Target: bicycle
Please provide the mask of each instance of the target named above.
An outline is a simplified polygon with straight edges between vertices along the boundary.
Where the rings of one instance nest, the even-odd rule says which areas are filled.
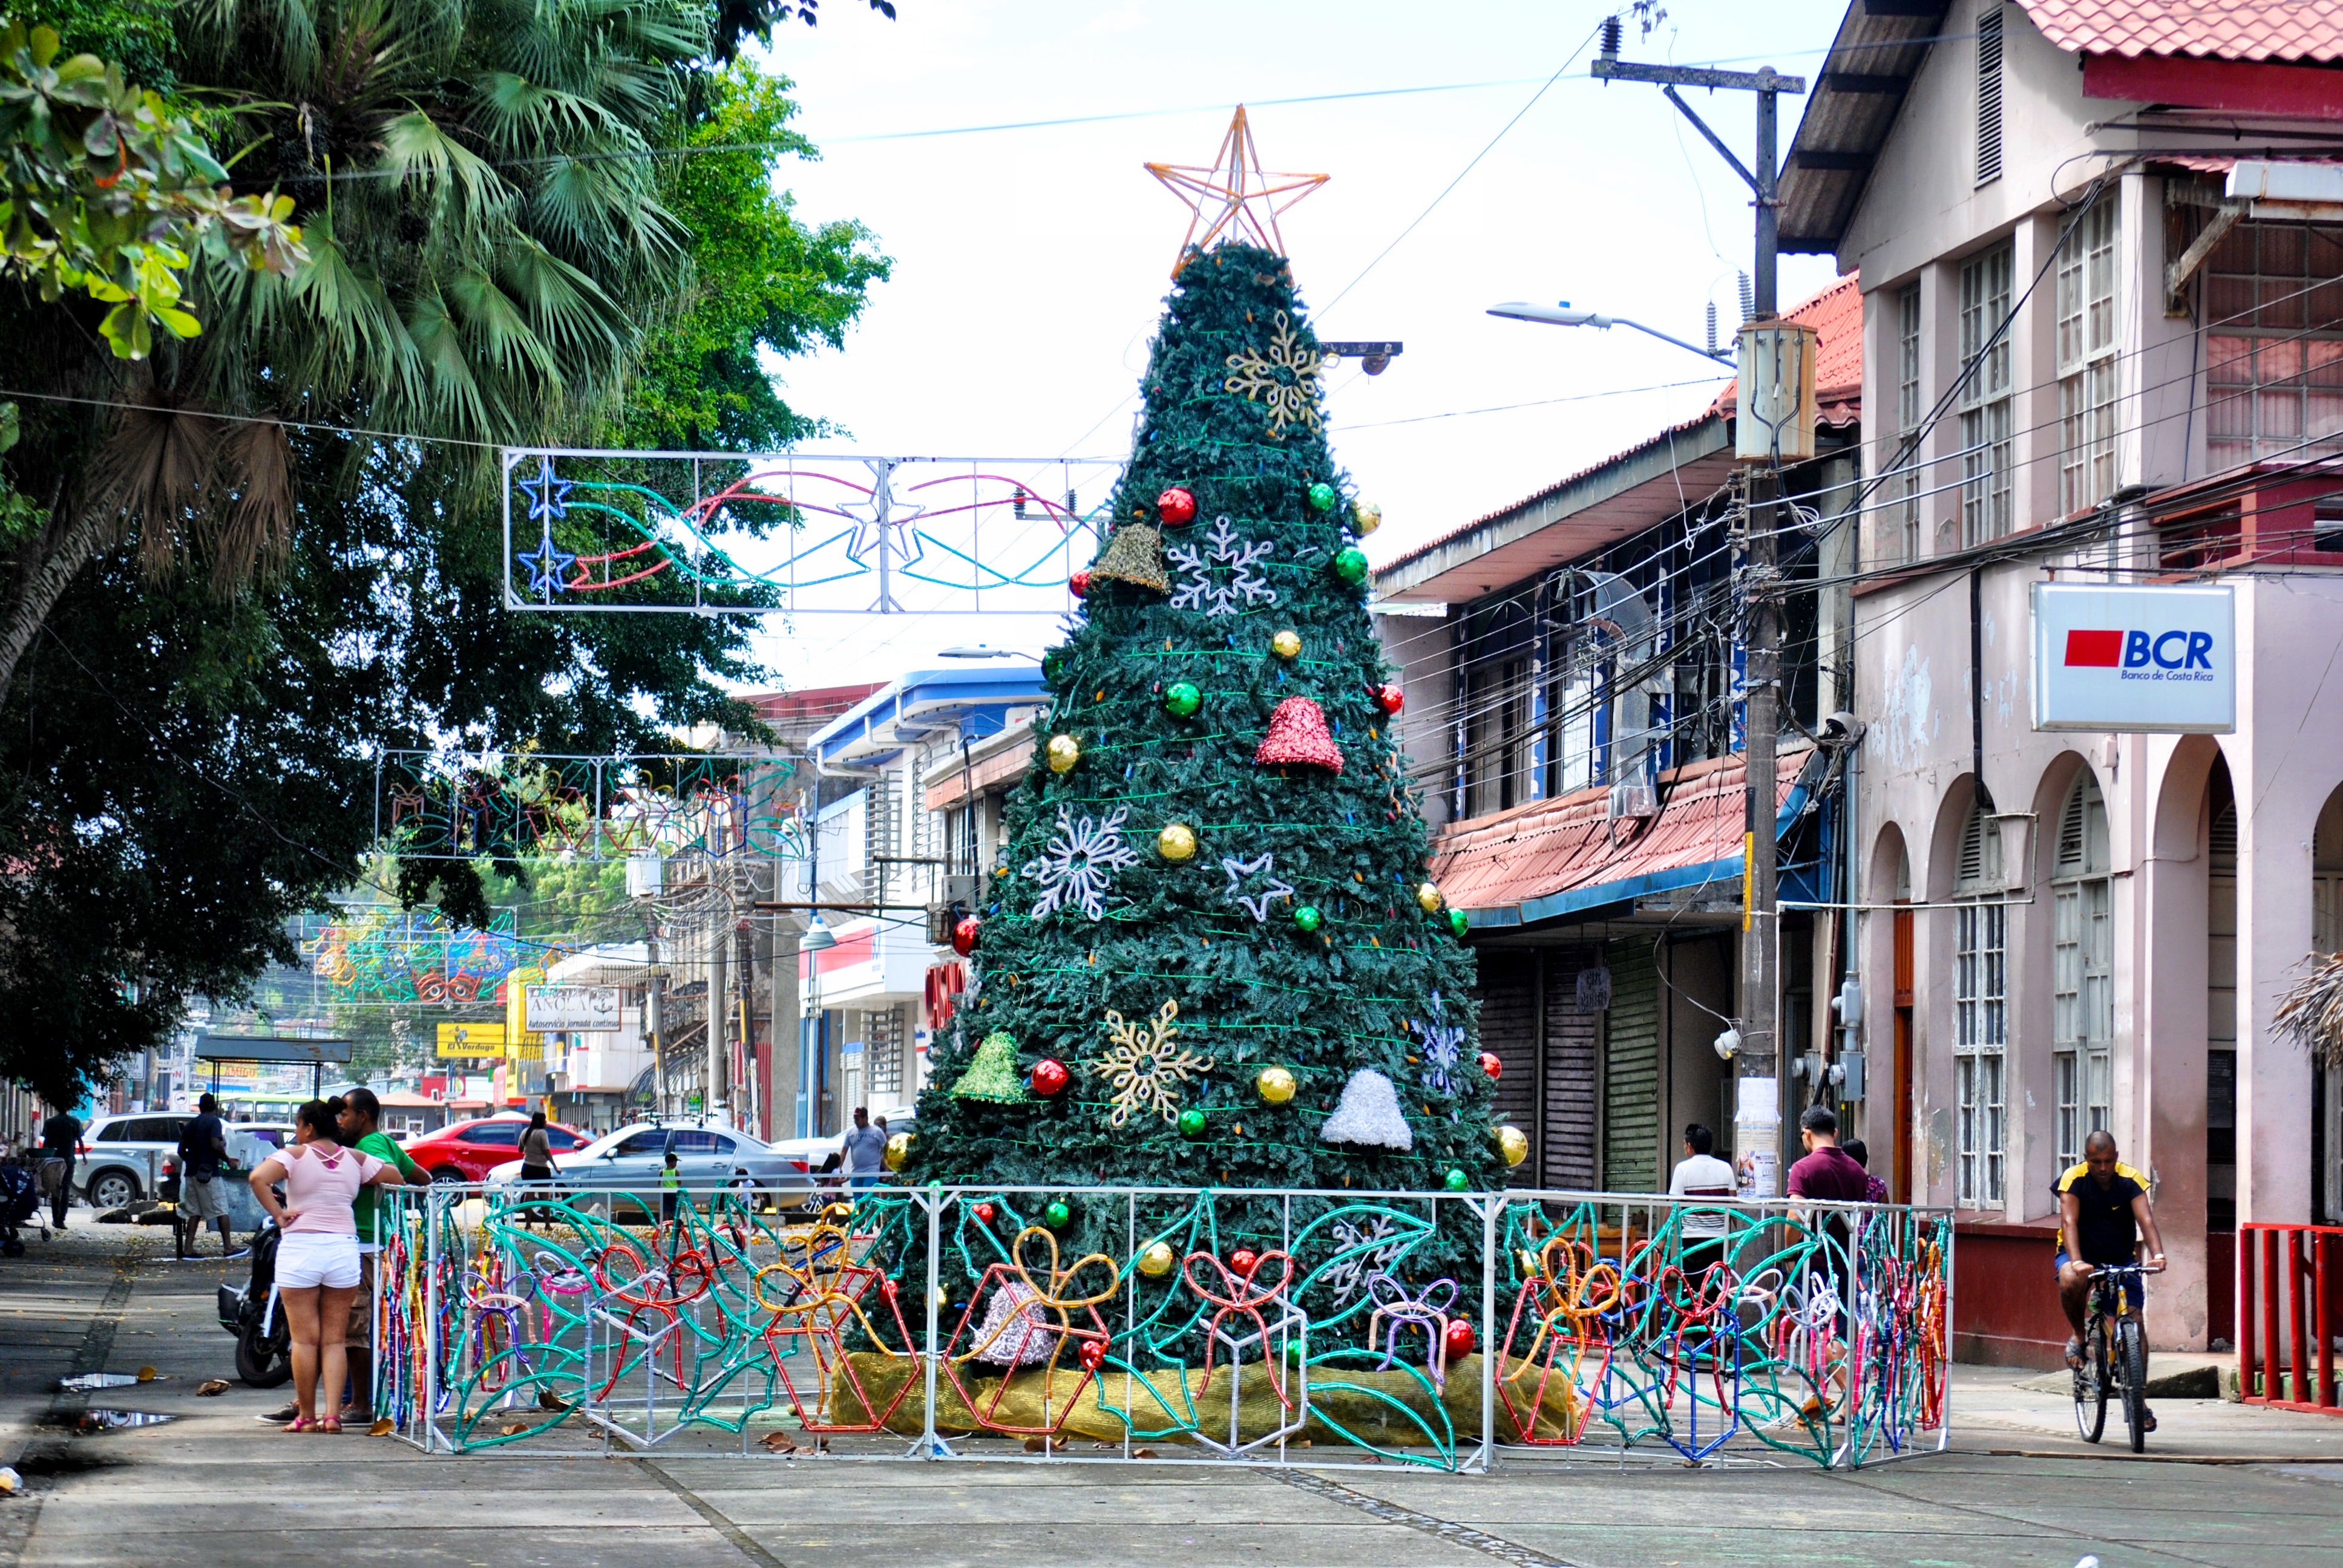
[[[2146,1392],[2147,1348],[2140,1315],[2134,1308],[2135,1290],[2151,1270],[2137,1264],[2095,1266],[2083,1337],[2083,1364],[2074,1371],[2074,1396],[2077,1429],[2084,1442],[2097,1443],[2102,1439],[2110,1393],[2121,1401],[2133,1452],[2144,1452],[2147,1425]]]

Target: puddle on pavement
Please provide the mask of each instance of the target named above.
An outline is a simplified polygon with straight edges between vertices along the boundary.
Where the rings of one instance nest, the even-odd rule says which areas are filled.
[[[111,1432],[164,1424],[176,1419],[172,1415],[113,1408],[92,1408],[77,1412],[68,1411],[55,1412],[43,1419],[43,1424],[67,1431],[77,1436],[97,1435]]]

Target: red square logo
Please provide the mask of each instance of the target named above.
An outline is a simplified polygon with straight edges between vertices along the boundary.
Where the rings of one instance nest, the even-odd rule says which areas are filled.
[[[2121,660],[2123,634],[2120,629],[2069,629],[2064,661],[2066,666],[2117,668]]]

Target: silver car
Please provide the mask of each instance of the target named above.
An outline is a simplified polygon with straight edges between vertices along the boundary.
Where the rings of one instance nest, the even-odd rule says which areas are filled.
[[[815,1182],[775,1149],[749,1134],[730,1128],[645,1122],[620,1128],[577,1151],[555,1156],[556,1184],[581,1207],[619,1219],[658,1217],[666,1155],[673,1151],[682,1188],[699,1195],[720,1186],[747,1186],[762,1205],[787,1211],[805,1207],[818,1195]],[[520,1165],[516,1161],[498,1166],[488,1177],[492,1185],[518,1182]]]

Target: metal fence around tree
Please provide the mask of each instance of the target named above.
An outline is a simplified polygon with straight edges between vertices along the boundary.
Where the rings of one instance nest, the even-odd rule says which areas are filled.
[[[1945,1447],[1953,1240],[1949,1211],[1900,1206],[1696,1201],[1587,1192],[1421,1193],[1188,1189],[872,1188],[820,1210],[782,1213],[767,1195],[729,1188],[659,1191],[441,1185],[399,1192],[377,1306],[377,1407],[401,1435],[430,1452],[598,1453],[670,1448],[948,1460],[969,1457],[1307,1464],[1393,1463],[1469,1472],[1534,1454],[1640,1453],[1674,1462],[1794,1459],[1845,1468]],[[1114,1241],[1077,1256],[1059,1242],[1070,1231]]]

